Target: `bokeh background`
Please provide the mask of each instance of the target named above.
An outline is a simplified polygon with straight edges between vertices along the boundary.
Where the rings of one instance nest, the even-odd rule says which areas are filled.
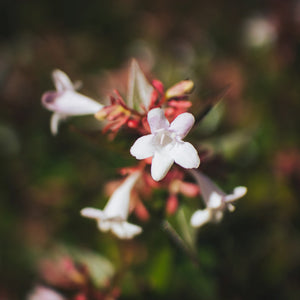
[[[106,274],[117,273],[113,285],[119,289],[121,299],[300,299],[300,156],[299,143],[300,121],[300,0],[229,1],[221,0],[199,1],[146,0],[88,1],[70,0],[58,1],[16,1],[3,0],[0,4],[0,148],[1,173],[0,192],[0,299],[24,299],[37,283],[56,286],[44,273],[50,272],[44,259],[66,253],[73,258],[80,255],[88,258],[100,274],[95,281],[107,282]],[[113,144],[96,133],[99,125],[88,117],[75,118],[62,125],[58,137],[51,136],[49,128],[50,113],[40,105],[42,92],[53,89],[50,72],[57,67],[63,70],[72,78],[83,82],[82,93],[104,102],[111,87],[126,83],[126,66],[131,56],[139,59],[145,72],[152,78],[159,78],[167,87],[186,77],[194,80],[196,87],[193,98],[198,109],[222,95],[223,100],[198,127],[199,146],[205,145],[215,151],[216,157],[202,167],[224,190],[230,192],[235,185],[246,185],[249,194],[238,202],[236,212],[226,215],[221,224],[208,224],[196,233],[196,255],[201,263],[197,266],[162,228],[155,215],[143,225],[144,233],[132,241],[120,242],[111,236],[99,233],[93,223],[79,216],[79,210],[86,206],[103,207],[107,198],[104,194],[106,181],[116,178],[117,168],[135,163],[126,151],[122,134]],[[163,207],[164,191],[159,191],[155,197],[155,207]],[[183,206],[189,201],[181,198]]]

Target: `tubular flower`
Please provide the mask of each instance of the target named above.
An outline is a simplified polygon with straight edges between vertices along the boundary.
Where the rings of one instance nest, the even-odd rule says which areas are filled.
[[[147,117],[151,132],[150,134],[143,136],[136,140],[129,152],[138,159],[144,159],[152,157],[151,174],[153,179],[156,181],[163,179],[173,164],[174,162],[184,168],[190,169],[191,168],[198,168],[200,161],[197,151],[190,143],[181,141],[188,133],[192,127],[195,120],[192,114],[188,113],[182,113],[175,118],[171,124],[167,120],[162,109],[158,108],[154,108],[148,112],[148,116]]]
[[[63,296],[52,289],[44,286],[36,286],[34,290],[28,295],[27,300],[42,300],[40,299],[47,300],[67,300]]]
[[[192,216],[190,222],[193,227],[199,227],[210,221],[220,221],[223,216],[223,212],[227,209],[230,211],[234,211],[235,208],[232,203],[245,195],[247,191],[246,187],[241,186],[234,188],[234,189],[232,194],[226,194],[218,187],[206,176],[200,172],[191,171],[200,187],[203,198],[206,205],[206,209],[201,210],[197,210]]]
[[[54,70],[52,74],[53,80],[57,91],[49,91],[43,94],[42,99],[42,103],[45,108],[49,110],[54,112],[51,118],[50,128],[53,135],[56,135],[58,131],[59,122],[64,119],[70,116],[74,116],[94,114],[102,109],[103,105],[99,103],[88,97],[76,92],[75,88],[73,84],[65,73],[59,70]]]
[[[140,172],[136,171],[129,176],[114,192],[103,210],[92,208],[85,208],[81,210],[81,215],[89,218],[96,219],[99,229],[104,232],[111,230],[115,235],[121,239],[129,239],[142,232],[142,228],[141,227],[127,222],[128,215],[129,211],[130,195],[133,188],[140,175]]]

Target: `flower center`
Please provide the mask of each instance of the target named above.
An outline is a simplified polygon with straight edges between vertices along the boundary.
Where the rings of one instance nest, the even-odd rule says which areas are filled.
[[[163,148],[169,146],[173,147],[175,145],[176,141],[176,134],[167,130],[161,130],[156,133],[154,140],[154,145],[158,148]]]

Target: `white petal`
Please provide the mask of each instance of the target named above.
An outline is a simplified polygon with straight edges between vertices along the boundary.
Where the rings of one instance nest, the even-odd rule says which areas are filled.
[[[192,216],[190,221],[191,225],[191,226],[195,227],[199,227],[210,221],[211,221],[212,217],[212,213],[210,209],[205,209],[203,210],[197,210]]]
[[[48,105],[48,109],[70,116],[94,114],[104,107],[98,102],[97,102],[92,99],[81,94],[73,91],[65,91],[64,93],[58,94],[54,102]]]
[[[153,133],[157,130],[162,129],[166,129],[169,127],[169,123],[165,116],[164,112],[162,109],[158,108],[154,108],[148,112],[147,119],[152,133]]]
[[[82,216],[94,219],[100,219],[104,218],[104,214],[102,210],[97,209],[93,208],[88,208],[90,207],[86,208],[85,208],[80,211],[80,212]]]
[[[213,182],[205,175],[201,172],[197,171],[191,171],[195,178],[197,183],[199,184],[202,196],[206,205],[209,205],[211,196],[214,192],[215,193],[219,194],[222,198],[226,196],[226,194]]]
[[[233,212],[235,210],[235,206],[234,206],[230,203],[227,204],[227,209],[231,212]]]
[[[67,75],[62,71],[57,69],[52,72],[53,81],[57,91],[60,92],[67,90],[74,90],[73,85],[71,81]]]
[[[111,227],[112,232],[118,237],[121,239],[130,239],[134,237],[136,235],[141,233],[142,232],[142,228],[139,226],[126,222],[123,222],[119,223],[114,223]]]
[[[190,169],[191,168],[198,168],[200,163],[200,159],[198,155],[198,153],[194,147],[194,146],[187,142],[178,142],[170,151],[170,155],[172,156],[176,163],[184,168]]]
[[[26,299],[29,300],[66,300],[66,298],[61,295],[54,290],[50,288],[39,285],[41,286],[36,286],[34,290],[28,295]]]
[[[51,117],[50,124],[51,133],[54,135],[56,135],[58,132],[59,123],[63,120],[66,119],[66,116],[62,114],[57,113],[53,113]]]
[[[112,226],[113,223],[110,221],[102,220],[98,220],[97,224],[99,229],[103,232],[106,232],[110,230]]]
[[[132,60],[132,61],[129,73],[128,87],[127,100],[128,106],[137,110],[141,112],[141,103],[147,110],[149,107],[152,94],[154,89],[150,83],[148,82],[138,64],[136,60]]]
[[[208,202],[206,203],[207,207],[212,208],[217,208],[221,207],[221,206],[223,202],[223,196],[218,193],[214,191],[210,194]]]
[[[106,218],[122,218],[120,219],[126,220],[128,216],[128,214],[130,199],[131,191],[133,187],[140,175],[140,172],[136,172],[134,173],[133,173],[129,176],[127,178],[114,192],[107,203],[103,211],[104,211]]]
[[[171,156],[170,157],[168,153],[161,151],[160,152],[156,151],[154,155],[152,160],[151,171],[152,178],[156,181],[159,181],[164,178],[167,173],[173,164],[174,162],[173,158]]]
[[[233,194],[226,195],[225,200],[227,202],[232,202],[239,199],[240,198],[244,196],[247,192],[247,188],[243,186],[239,186],[234,189]]]
[[[214,215],[213,218],[214,216],[214,221],[216,222],[220,222],[222,220],[223,216],[223,211],[221,210],[216,210],[218,211],[214,211]]]
[[[189,113],[182,113],[175,118],[171,124],[169,130],[170,130],[176,133],[181,139],[185,137],[188,133],[192,127],[195,121],[195,119],[193,115]]]
[[[132,156],[136,157],[136,159],[144,159],[153,156],[155,149],[153,143],[154,134],[150,134],[149,135],[143,136],[136,140],[132,147],[131,146],[130,152]]]

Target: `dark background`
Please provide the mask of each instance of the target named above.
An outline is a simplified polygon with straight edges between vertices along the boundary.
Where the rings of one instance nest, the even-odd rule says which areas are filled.
[[[39,280],[38,266],[41,256],[57,245],[65,244],[92,250],[109,258],[116,267],[117,272],[125,253],[136,256],[119,284],[122,299],[300,299],[300,153],[299,149],[300,73],[300,1],[227,1],[223,0],[197,1],[144,1],[130,0],[108,1],[3,1],[0,5],[0,151],[1,171],[0,194],[0,299],[23,299]],[[49,128],[50,113],[41,106],[40,99],[43,92],[53,89],[50,75],[53,69],[61,68],[74,80],[80,79],[83,83],[82,93],[104,102],[107,92],[115,82],[125,81],[123,68],[132,56],[144,61],[144,69],[162,81],[167,87],[182,79],[189,78],[195,81],[196,87],[193,100],[201,107],[210,96],[230,84],[230,89],[217,109],[199,130],[199,145],[206,144],[214,148],[218,158],[210,165],[203,166],[225,191],[229,192],[236,185],[248,186],[248,195],[238,202],[236,212],[226,215],[220,225],[210,224],[200,229],[197,235],[196,249],[201,267],[195,267],[182,250],[175,246],[153,219],[144,225],[144,234],[132,242],[120,243],[111,237],[98,232],[94,225],[79,216],[79,209],[89,205],[102,208],[107,198],[102,195],[104,183],[109,179],[114,179],[117,168],[135,163],[122,148],[126,140],[117,138],[112,147],[106,139],[83,134],[79,129],[98,125],[85,117],[72,120],[62,125],[58,137],[51,136]],[[273,31],[257,42],[249,37],[249,26],[258,18],[271,24]],[[157,201],[164,202],[164,192],[156,194]],[[260,24],[259,32],[265,31]]]

